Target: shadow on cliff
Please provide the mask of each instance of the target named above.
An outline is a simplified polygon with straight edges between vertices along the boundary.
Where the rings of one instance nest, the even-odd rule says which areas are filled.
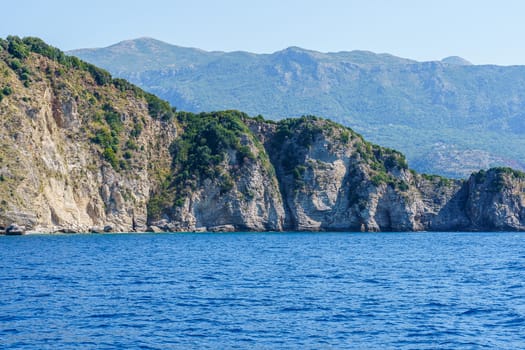
[[[468,216],[466,208],[469,195],[469,189],[468,182],[465,182],[461,187],[439,211],[436,215],[428,214],[427,222],[428,230],[433,231],[463,231],[471,229],[472,222]]]

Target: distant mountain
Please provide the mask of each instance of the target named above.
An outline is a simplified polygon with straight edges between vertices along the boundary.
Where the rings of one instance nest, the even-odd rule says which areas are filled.
[[[457,56],[450,56],[441,60],[442,63],[458,65],[472,65],[472,63],[465,59],[461,57]]]
[[[245,52],[207,52],[202,50],[171,45],[154,39],[143,38],[122,42],[106,48],[76,50],[69,53],[107,69],[114,75],[124,78],[169,101],[180,109],[194,112],[228,109],[241,109],[252,115],[260,114],[272,119],[313,114],[326,117],[351,127],[372,141],[404,151],[411,166],[420,171],[456,177],[465,177],[473,171],[494,166],[509,166],[525,170],[525,66],[511,66],[473,65],[461,57],[447,57],[441,61],[419,62],[390,55],[361,51],[324,53],[293,47],[270,54],[256,54]]]

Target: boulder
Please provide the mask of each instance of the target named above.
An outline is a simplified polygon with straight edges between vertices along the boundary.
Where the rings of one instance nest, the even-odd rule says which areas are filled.
[[[178,225],[174,223],[170,222],[165,226],[165,230],[168,232],[176,232],[180,231],[180,225]]]
[[[153,225],[149,226],[148,225],[147,232],[160,233],[164,232],[164,230],[157,226]]]
[[[227,224],[225,225],[220,225],[211,227],[210,226],[208,230],[211,232],[233,232],[235,231],[235,227],[233,225]]]
[[[93,233],[103,233],[104,231],[104,227],[98,226],[94,226],[90,228],[90,232]]]
[[[55,233],[59,233],[72,234],[81,232],[77,229],[78,228],[73,227],[63,227],[56,230]]]
[[[7,235],[24,235],[26,230],[24,226],[21,226],[15,223],[13,223],[6,228],[5,233]]]
[[[162,220],[155,221],[151,223],[151,226],[156,226],[164,230],[167,230],[167,226],[169,222],[169,221],[165,219],[160,219]]]

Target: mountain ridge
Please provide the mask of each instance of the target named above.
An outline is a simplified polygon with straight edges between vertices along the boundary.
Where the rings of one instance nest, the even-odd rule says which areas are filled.
[[[441,62],[450,64],[461,65],[473,65],[471,62],[459,56],[450,56],[442,59]]]
[[[195,52],[190,49],[177,47],[175,51],[153,56],[130,55],[97,51],[86,54],[81,51],[71,51],[88,61],[97,64],[163,98],[179,108],[193,112],[232,109],[242,110],[253,116],[260,114],[272,119],[301,116],[307,114],[322,115],[354,129],[373,141],[403,151],[418,171],[465,178],[473,171],[496,166],[510,166],[525,170],[524,142],[525,88],[525,66],[469,65],[463,58],[449,57],[439,61],[420,62],[385,54],[377,54],[367,51],[346,51],[335,53],[324,53],[292,47],[269,54],[253,54],[242,52]],[[442,152],[442,144],[450,151]],[[185,55],[177,54],[177,50],[183,50]]]
[[[267,56],[277,54],[288,51],[299,51],[326,56],[348,56],[352,54],[361,55],[359,54],[382,57],[406,63],[442,62],[446,63],[450,62],[456,64],[471,65],[475,65],[463,57],[457,56],[449,56],[442,59],[428,60],[421,61],[394,55],[389,53],[378,53],[373,51],[356,49],[352,50],[324,51],[309,49],[293,45],[271,52],[254,52],[246,50],[233,50],[229,51],[221,50],[207,50],[196,47],[177,45],[151,37],[145,36],[132,39],[123,40],[105,47],[87,48],[83,48],[68,50],[66,53],[73,55],[87,51],[95,51],[103,49],[110,50],[130,48],[131,47],[135,48],[137,43],[143,45],[157,48],[162,47],[168,47],[183,50],[189,50],[197,52],[212,54],[246,53],[252,55],[263,55]],[[495,64],[483,64],[490,65],[501,66]]]
[[[104,50],[116,52],[142,53],[136,46],[146,47],[149,49],[157,49],[167,48],[172,49],[176,52],[181,53],[186,53],[191,52],[196,53],[216,55],[232,55],[240,53],[255,56],[275,56],[283,54],[287,52],[298,52],[312,54],[328,59],[334,57],[344,57],[348,59],[357,58],[363,56],[383,58],[383,59],[401,63],[414,63],[418,61],[400,57],[386,53],[377,53],[366,50],[360,50],[324,52],[308,49],[297,46],[291,46],[269,53],[256,53],[244,50],[223,51],[221,50],[206,50],[194,47],[189,47],[172,44],[150,37],[140,37],[140,38],[124,40],[106,47],[94,48],[85,48],[70,50],[66,53],[73,55],[82,55],[86,52],[95,52],[100,50]],[[153,68],[146,65],[143,70],[150,70]]]

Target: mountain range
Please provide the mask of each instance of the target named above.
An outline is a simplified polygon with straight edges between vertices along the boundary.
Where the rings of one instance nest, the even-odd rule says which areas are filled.
[[[327,119],[311,116],[274,121],[232,110],[195,113],[176,110],[165,101],[120,78],[115,79],[107,71],[62,52],[37,38],[20,38],[11,36],[0,40],[0,231],[21,233],[27,230],[39,232],[248,231],[364,231],[525,230],[525,173],[504,167],[476,172],[465,180],[420,174],[409,168],[404,155],[397,151],[370,143],[353,130]]]
[[[460,57],[448,57],[440,61],[423,62],[365,51],[324,53],[292,47],[270,54],[255,54],[247,52],[209,52],[199,49],[180,47],[149,38],[141,38],[122,42],[105,48],[73,50],[69,53],[108,70],[114,75],[128,80],[168,101],[179,109],[192,112],[239,109],[253,116],[260,115],[273,120],[312,114],[322,116],[352,128],[374,142],[403,151],[407,156],[410,165],[419,171],[460,178],[466,177],[474,171],[494,166],[509,166],[524,170],[525,163],[525,66],[474,65]]]

